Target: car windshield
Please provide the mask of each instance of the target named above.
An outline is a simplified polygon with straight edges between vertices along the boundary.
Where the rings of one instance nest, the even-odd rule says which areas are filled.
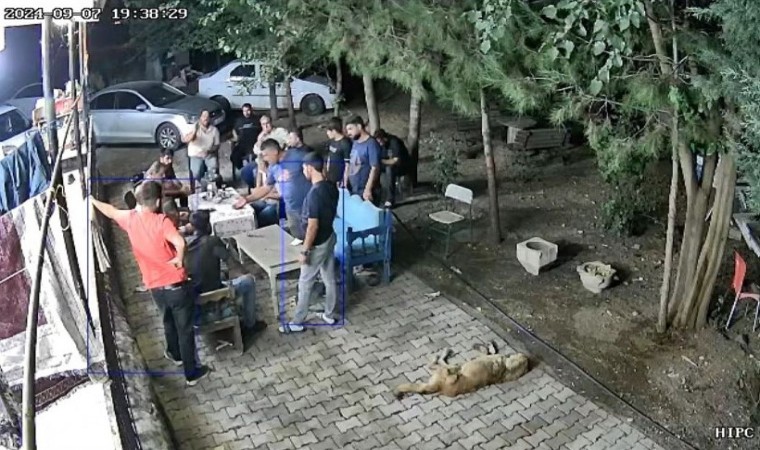
[[[5,141],[24,132],[30,128],[31,128],[31,124],[16,110],[10,110],[0,115],[0,142]]]
[[[180,100],[186,96],[185,94],[180,91],[171,88],[162,84],[158,84],[139,89],[139,93],[150,103],[154,106],[160,107]]]

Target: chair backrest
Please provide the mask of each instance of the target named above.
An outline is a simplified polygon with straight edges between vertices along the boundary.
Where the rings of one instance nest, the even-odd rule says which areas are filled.
[[[355,231],[361,231],[377,227],[381,225],[383,216],[383,210],[375,206],[370,202],[364,200],[357,195],[349,195],[344,192],[339,198],[337,213],[337,217],[343,219],[346,228],[351,227]]]
[[[445,197],[451,199],[464,203],[471,205],[473,201],[473,191],[471,190],[455,184],[449,184],[445,191]]]
[[[735,293],[738,294],[742,292],[745,277],[747,268],[746,263],[742,257],[739,253],[735,251],[734,254],[735,266],[734,275],[732,283],[732,287]]]
[[[212,291],[211,291],[200,294],[197,304],[201,305],[209,303],[213,303],[235,298],[235,292],[233,286],[228,286]]]

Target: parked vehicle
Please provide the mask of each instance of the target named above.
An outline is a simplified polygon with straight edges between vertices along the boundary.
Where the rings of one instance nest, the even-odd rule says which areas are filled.
[[[26,141],[25,133],[32,128],[32,124],[30,120],[24,116],[18,108],[10,105],[0,105],[0,148],[5,149],[6,147],[15,148],[21,147]],[[0,151],[0,160],[4,157],[6,151]]]
[[[181,137],[192,131],[202,110],[208,110],[213,124],[218,126],[224,122],[226,115],[222,107],[217,103],[206,98],[188,95],[165,83],[154,81],[135,81],[111,86],[95,94],[90,102],[90,109],[96,142],[100,144],[156,144],[162,148],[176,150],[181,144]]]
[[[38,101],[44,98],[43,87],[42,83],[32,83],[21,88],[7,101],[5,103],[15,107],[27,118],[32,119],[33,113],[34,110]]]
[[[243,104],[250,103],[254,109],[270,109],[269,85],[263,77],[264,64],[257,62],[244,62],[240,60],[235,60],[213,73],[204,75],[199,78],[198,93],[220,103],[226,110],[235,109],[241,109]],[[326,78],[317,76],[301,78],[292,78],[290,83],[294,109],[303,111],[308,115],[315,115],[322,114],[325,110],[334,108],[335,98],[335,92]],[[277,104],[279,109],[287,109],[285,85],[281,80],[276,83]]]

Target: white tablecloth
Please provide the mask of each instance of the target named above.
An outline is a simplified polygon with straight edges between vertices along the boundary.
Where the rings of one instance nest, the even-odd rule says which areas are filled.
[[[217,198],[209,200],[205,198],[205,193],[190,195],[188,201],[191,210],[211,210],[210,219],[214,234],[222,238],[228,238],[236,235],[248,233],[257,228],[255,214],[253,208],[246,206],[238,210],[234,209],[233,205],[241,196],[232,188],[228,188],[225,192],[227,193],[226,198],[222,199]]]

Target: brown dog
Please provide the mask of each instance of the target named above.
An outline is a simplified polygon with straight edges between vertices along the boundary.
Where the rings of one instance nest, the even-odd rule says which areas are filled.
[[[402,398],[405,393],[431,394],[436,393],[449,397],[473,392],[485,386],[516,380],[524,375],[529,369],[529,359],[524,354],[500,355],[494,343],[488,345],[476,344],[473,348],[485,354],[461,365],[448,365],[446,361],[452,351],[446,349],[430,366],[432,375],[427,383],[400,384],[395,391],[397,398]]]

